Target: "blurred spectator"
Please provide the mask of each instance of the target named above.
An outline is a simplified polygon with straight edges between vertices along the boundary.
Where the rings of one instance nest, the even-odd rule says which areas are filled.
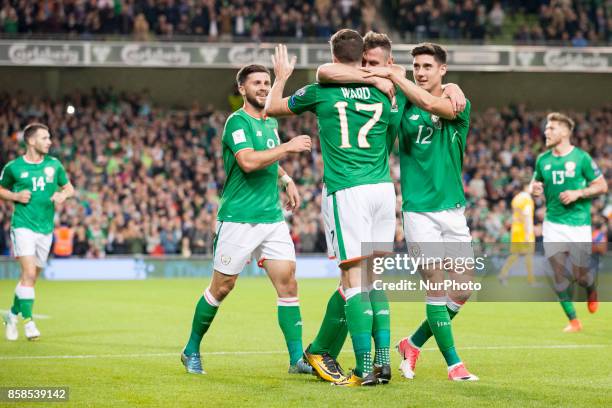
[[[74,233],[73,229],[65,225],[62,225],[55,228],[53,234],[53,254],[57,257],[70,257],[73,253],[73,243]]]

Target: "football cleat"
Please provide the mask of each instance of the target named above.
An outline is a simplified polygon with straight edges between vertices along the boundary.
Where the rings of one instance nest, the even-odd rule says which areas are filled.
[[[24,325],[24,330],[26,338],[31,341],[37,340],[40,336],[41,334],[39,330],[38,330],[34,321],[32,320],[28,320]]]
[[[570,333],[574,332],[578,332],[582,330],[582,326],[581,322],[577,319],[571,319],[569,323],[563,330],[563,332]]]
[[[598,305],[599,307],[597,292],[598,291],[594,290],[589,294],[588,301],[587,305],[589,312],[593,314],[594,313],[598,310]]]
[[[449,368],[448,375],[449,380],[454,381],[478,381],[479,379],[478,377],[472,374],[468,371],[463,363],[459,363]]]
[[[337,382],[345,379],[345,376],[340,372],[338,363],[327,353],[321,354],[322,355],[309,353],[310,345],[305,349],[303,358],[313,369],[313,374],[326,381],[333,382]]]
[[[188,373],[201,375],[206,374],[202,367],[201,358],[200,353],[193,353],[187,356],[183,351],[181,354],[181,361],[185,368]]]
[[[288,371],[289,374],[313,374],[313,368],[302,358],[301,357],[294,365],[290,365]]]
[[[379,384],[381,384],[385,385],[389,383],[391,379],[391,369],[390,365],[386,364],[387,365],[378,365],[374,365],[373,373],[375,377],[376,377]]]
[[[18,317],[9,311],[4,317],[5,332],[5,336],[7,340],[12,341],[16,341],[18,338],[18,331],[17,327],[18,321]]]
[[[403,359],[401,363],[399,368],[402,373],[402,377],[409,379],[413,379],[415,375],[415,366],[420,354],[420,349],[412,345],[408,337],[406,337],[399,342],[396,347],[397,350]]]
[[[339,381],[333,382],[332,385],[334,386],[349,387],[370,386],[374,386],[378,384],[378,380],[375,376],[373,372],[370,373],[363,378],[358,376],[354,372],[350,372],[348,376]]]

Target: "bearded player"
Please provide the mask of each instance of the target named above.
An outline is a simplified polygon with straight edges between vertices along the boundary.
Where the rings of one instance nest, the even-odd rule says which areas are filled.
[[[295,252],[293,243],[281,209],[278,187],[279,176],[286,187],[289,199],[288,210],[299,208],[299,197],[293,180],[280,168],[278,161],[287,154],[311,151],[311,138],[305,135],[297,136],[286,143],[280,144],[277,120],[264,115],[264,104],[270,90],[271,83],[269,71],[261,65],[248,65],[239,70],[236,80],[239,90],[244,100],[244,106],[227,119],[222,138],[224,167],[227,176],[224,187],[217,218],[217,229],[213,245],[214,259],[214,269],[211,283],[199,300],[195,309],[190,337],[181,355],[181,360],[188,373],[205,374],[201,364],[200,345],[203,337],[209,328],[222,302],[232,290],[242,269],[254,257],[266,271],[277,292],[278,322],[285,339],[289,355],[289,373],[310,373],[313,369],[302,361],[302,325],[295,274]]]

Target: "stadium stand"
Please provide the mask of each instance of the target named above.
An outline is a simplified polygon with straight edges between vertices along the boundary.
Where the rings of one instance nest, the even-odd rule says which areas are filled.
[[[187,110],[170,110],[154,105],[145,91],[139,94],[121,94],[108,89],[95,89],[87,93],[70,95],[66,100],[38,99],[22,94],[0,94],[0,165],[4,164],[20,153],[20,131],[26,123],[35,120],[49,124],[55,141],[53,154],[62,160],[78,192],[76,198],[63,205],[56,216],[56,228],[67,227],[73,231],[73,256],[101,257],[105,255],[140,254],[211,254],[217,206],[224,179],[220,137],[227,113],[196,105]],[[473,113],[464,164],[464,186],[468,202],[466,213],[475,242],[509,242],[510,216],[510,201],[529,177],[538,154],[544,150],[542,125],[547,112],[532,112],[522,105]],[[320,214],[320,191],[323,168],[318,141],[315,136],[312,155],[294,156],[282,163],[298,184],[304,202],[297,216],[287,214],[297,251],[302,253],[325,252],[325,242]],[[585,112],[569,112],[577,123],[573,141],[593,156],[608,178],[612,169],[612,134],[612,105]],[[280,122],[281,136],[284,140],[317,128],[314,115],[286,119]],[[607,219],[612,219],[612,206],[604,208],[606,201],[603,197],[595,200],[592,207],[594,231],[609,235]],[[0,205],[0,255],[9,254],[9,204],[3,201]],[[540,239],[544,209],[540,202],[536,215],[536,236]],[[394,180],[399,179],[399,163],[394,155],[391,164]],[[402,229],[398,221],[396,240],[398,249],[404,245]],[[66,114],[67,100],[76,107],[73,115]],[[398,195],[398,220],[400,200]]]
[[[395,0],[387,3],[377,0],[343,0],[336,2],[324,0],[273,1],[233,0],[229,1],[209,0],[100,0],[96,1],[74,0],[39,2],[31,0],[3,0],[0,12],[0,31],[6,35],[35,36],[65,35],[81,39],[96,37],[119,38],[129,35],[138,40],[206,38],[210,41],[257,41],[274,38],[292,39],[296,41],[325,40],[339,28],[348,27],[365,32],[372,29],[394,28],[402,40],[416,42],[428,39],[437,40],[529,44],[552,43],[562,45],[584,46],[609,44],[612,40],[612,7],[609,2],[566,0],[493,1],[481,0]]]

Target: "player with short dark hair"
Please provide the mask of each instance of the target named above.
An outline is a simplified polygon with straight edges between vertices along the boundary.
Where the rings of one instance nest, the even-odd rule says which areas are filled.
[[[389,367],[390,359],[388,352],[390,337],[390,325],[388,312],[389,306],[384,292],[371,288],[370,293],[374,314],[373,336],[375,344],[375,351],[374,371],[380,382],[384,384],[390,380],[391,372]],[[365,69],[380,68],[388,70],[390,68],[400,76],[405,76],[405,70],[401,67],[394,65],[393,57],[391,51],[391,41],[385,34],[369,32],[364,36],[364,49],[363,64]],[[324,64],[319,69],[317,74],[320,82],[353,83],[370,83],[378,87],[384,78],[370,77],[364,69],[355,69],[334,64]],[[342,327],[334,327],[335,320],[331,312],[337,309],[328,304],[328,311],[325,316],[322,326],[312,345],[313,352],[329,352],[333,358],[337,357],[338,344],[342,339],[338,337],[332,341],[326,340],[332,336],[325,333],[342,333]],[[400,126],[405,108],[410,107],[411,103],[404,92],[399,91],[395,92],[395,106],[392,110],[387,135],[387,146],[390,153],[400,130]],[[444,95],[450,98],[453,109],[462,110],[465,102],[462,91],[455,84],[448,84],[444,90]],[[412,175],[407,172],[401,172],[402,186]],[[415,100],[416,104],[430,103],[433,99],[430,94],[430,100],[425,99]],[[436,108],[449,102],[440,99]],[[404,141],[400,141],[400,146],[404,145]]]
[[[14,208],[10,231],[14,254],[18,258],[21,270],[20,279],[16,288],[13,305],[5,316],[5,333],[7,340],[16,341],[18,337],[17,323],[19,313],[24,320],[25,337],[29,340],[37,340],[41,335],[33,319],[33,308],[35,296],[35,285],[38,277],[45,266],[51,246],[54,223],[55,205],[63,202],[74,194],[74,189],[67,176],[65,169],[58,159],[47,154],[52,144],[49,128],[42,123],[32,123],[24,128],[23,135],[26,146],[26,153],[18,158],[7,163],[0,174],[0,199],[14,202]]]
[[[214,269],[211,283],[199,299],[195,309],[190,337],[181,355],[181,359],[188,373],[204,374],[200,354],[200,343],[211,324],[221,303],[232,290],[239,275],[246,264],[254,257],[260,266],[265,269],[277,292],[278,321],[286,342],[289,354],[289,373],[310,373],[312,368],[302,361],[302,325],[295,274],[295,248],[282,212],[278,188],[279,177],[286,187],[289,200],[287,209],[294,210],[299,208],[299,196],[294,182],[279,165],[278,161],[287,154],[311,151],[311,141],[308,135],[300,135],[281,145],[276,119],[264,116],[264,107],[271,85],[269,70],[260,65],[246,65],[236,75],[238,89],[244,100],[244,106],[227,118],[222,138],[224,168],[227,175],[218,211],[216,232],[213,245]]]

